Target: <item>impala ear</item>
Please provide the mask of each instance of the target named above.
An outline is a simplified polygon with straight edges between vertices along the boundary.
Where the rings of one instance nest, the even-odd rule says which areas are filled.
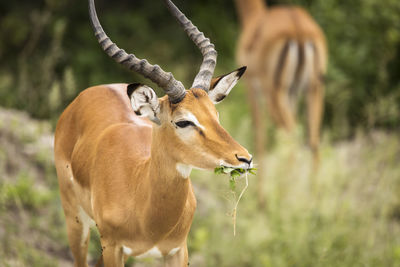
[[[209,97],[214,104],[218,104],[219,103],[229,94],[231,90],[236,84],[240,78],[244,73],[247,67],[245,66],[229,73],[212,79],[210,88],[209,93],[208,92]]]
[[[158,97],[157,96],[153,89],[147,86],[137,83],[129,84],[127,88],[127,93],[131,101],[132,107],[136,115],[141,116],[147,117],[156,124],[160,125],[161,123],[158,116],[160,110]]]

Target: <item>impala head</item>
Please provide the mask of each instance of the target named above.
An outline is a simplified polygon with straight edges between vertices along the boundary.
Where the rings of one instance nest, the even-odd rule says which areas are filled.
[[[157,131],[162,130],[164,143],[170,146],[174,151],[173,156],[177,162],[199,168],[212,169],[221,165],[232,167],[250,168],[252,164],[252,156],[230,136],[219,123],[218,114],[214,106],[226,97],[244,72],[245,67],[219,77],[212,79],[216,63],[217,53],[209,39],[204,36],[170,0],[164,0],[167,7],[192,40],[199,48],[203,56],[203,61],[199,71],[195,78],[190,90],[186,90],[182,83],[176,80],[171,73],[164,72],[158,65],[152,65],[145,60],[141,60],[119,48],[107,37],[98,20],[94,6],[93,0],[89,0],[89,9],[92,25],[99,42],[106,53],[120,63],[152,80],[166,92],[166,96],[161,98],[157,97],[153,89],[145,85],[137,84],[130,84],[127,91],[136,115],[145,116],[158,125]]]
[[[229,93],[245,70],[245,68],[241,68],[237,70],[212,80],[211,87],[208,93],[204,90],[199,88],[194,88],[187,90],[183,99],[178,103],[171,103],[168,97],[158,98],[152,89],[146,85],[132,84],[128,86],[128,90],[133,108],[136,114],[147,117],[158,125],[157,130],[162,131],[163,139],[163,147],[167,146],[171,151],[174,151],[173,156],[177,162],[196,167],[206,169],[212,169],[221,165],[239,167],[247,169],[251,167],[252,159],[247,150],[237,143],[225,130],[219,123],[218,113],[214,105],[221,102]]]

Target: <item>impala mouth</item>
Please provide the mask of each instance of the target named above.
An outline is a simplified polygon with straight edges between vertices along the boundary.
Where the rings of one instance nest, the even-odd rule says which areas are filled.
[[[249,169],[253,168],[253,162],[249,163],[251,164],[246,163],[242,163],[238,165],[232,165],[227,163],[223,161],[222,161],[219,166],[220,167],[228,168],[239,169],[249,170]]]
[[[214,171],[215,174],[226,174],[230,176],[230,180],[234,182],[236,178],[247,177],[248,172],[249,173],[255,175],[256,173],[255,174],[256,169],[254,168],[250,168],[226,167],[222,165],[219,165],[221,166],[215,168]]]
[[[245,165],[247,166],[236,166],[228,165],[230,166],[224,165],[220,165],[219,167],[227,168],[236,169],[241,169],[248,170],[252,168],[247,164]]]

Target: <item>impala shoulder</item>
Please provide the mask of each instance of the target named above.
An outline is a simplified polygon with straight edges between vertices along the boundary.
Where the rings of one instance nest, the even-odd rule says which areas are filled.
[[[117,98],[118,99],[123,100],[123,103],[124,101],[126,105],[129,105],[129,100],[126,96],[126,94],[127,84],[119,83],[121,84],[103,84],[89,87],[79,93],[78,97],[76,99],[78,102],[84,100],[82,101],[92,100],[95,98],[104,98],[109,101],[109,100]]]
[[[139,156],[145,158],[150,156],[151,142],[151,135],[152,127],[148,123],[138,120],[133,123],[132,122],[124,123],[120,123],[114,124],[106,128],[100,136],[97,142],[97,152],[100,153],[104,152],[109,155],[113,150],[116,153],[120,153],[122,150],[124,154],[132,156],[134,155]]]
[[[87,89],[81,92],[82,93],[87,90],[98,90],[102,88],[105,89],[109,89],[122,90],[120,91],[126,90],[126,88],[128,84],[126,83],[113,83],[111,84],[101,84],[88,87]]]
[[[307,18],[311,19],[311,17],[309,13],[302,7],[298,6],[293,6],[292,8],[291,6],[291,11],[301,16],[307,17]]]

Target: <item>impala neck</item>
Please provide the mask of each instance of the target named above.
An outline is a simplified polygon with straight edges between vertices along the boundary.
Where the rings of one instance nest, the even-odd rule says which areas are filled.
[[[150,189],[147,204],[146,215],[147,221],[155,236],[164,234],[172,229],[180,218],[186,204],[188,196],[190,182],[188,178],[184,179],[176,169],[177,162],[171,156],[174,148],[170,146],[168,140],[163,139],[165,135],[161,127],[154,126],[152,132],[152,140],[150,166],[148,184]]]
[[[244,27],[247,23],[249,21],[257,14],[262,11],[266,10],[266,5],[264,1],[265,0],[235,0],[236,5],[236,9],[241,23]]]

